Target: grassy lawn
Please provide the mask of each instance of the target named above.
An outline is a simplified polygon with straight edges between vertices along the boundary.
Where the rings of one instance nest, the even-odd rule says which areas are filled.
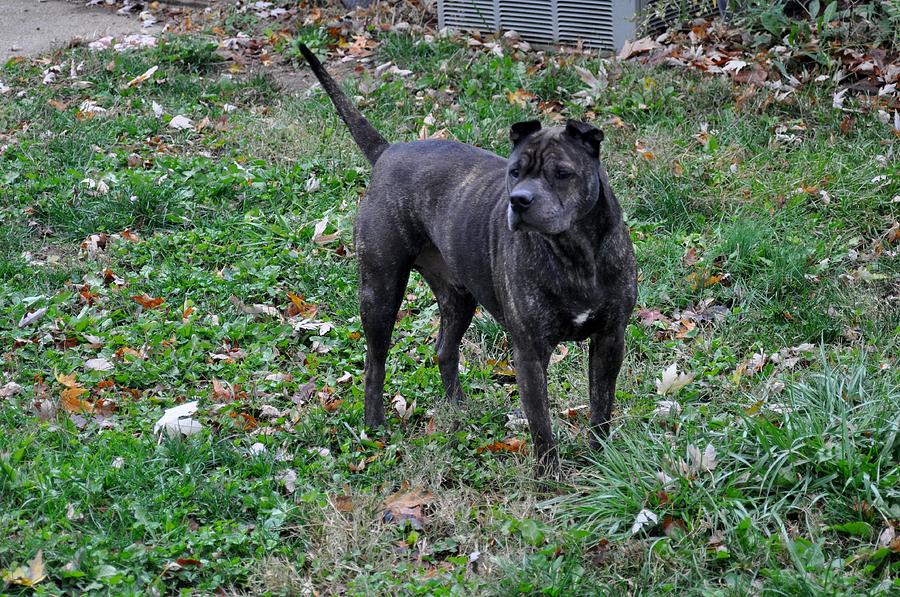
[[[872,113],[834,110],[830,81],[806,85],[783,101],[692,72],[628,63],[609,63],[609,85],[586,102],[576,65],[597,73],[597,57],[496,53],[469,48],[463,39],[431,42],[394,33],[381,35],[374,63],[394,62],[403,72],[352,74],[346,82],[364,111],[389,140],[415,140],[423,127],[505,154],[508,126],[517,120],[561,114],[588,119],[605,129],[602,157],[627,215],[640,266],[639,309],[629,327],[612,436],[601,453],[587,447],[585,346],[567,345],[551,369],[550,395],[565,473],[556,481],[535,482],[530,454],[511,439],[526,439],[505,333],[488,315],[477,317],[464,342],[464,385],[470,401],[460,412],[445,405],[433,349],[438,311],[424,281],[414,275],[395,330],[386,383],[391,416],[388,430],[364,430],[361,376],[365,346],[360,334],[351,228],[370,171],[322,92],[290,94],[268,76],[228,73],[203,36],[167,38],[158,47],[119,53],[75,48],[51,56],[51,63],[11,62],[0,69],[9,92],[0,96],[0,393],[0,575],[2,592],[29,594],[13,571],[42,553],[46,576],[35,593],[226,594],[658,594],[736,595],[895,594],[900,588],[900,542],[888,537],[900,518],[900,273],[896,223],[900,214],[900,139]],[[168,407],[197,400],[200,431],[187,437],[159,436],[153,428]],[[431,493],[399,514],[391,506],[417,489]],[[663,373],[672,363],[687,376],[669,388]],[[190,117],[195,127],[173,129],[174,116]],[[160,68],[142,84],[126,85],[155,65]],[[63,64],[55,80],[44,85],[45,69]]]

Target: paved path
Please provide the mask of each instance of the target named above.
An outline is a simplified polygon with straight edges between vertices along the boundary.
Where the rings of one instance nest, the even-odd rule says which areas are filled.
[[[135,18],[116,15],[115,11],[99,7],[87,7],[84,0],[0,0],[0,64],[17,55],[35,55],[63,44],[77,37],[90,40],[108,35],[117,36],[141,32],[141,21]]]

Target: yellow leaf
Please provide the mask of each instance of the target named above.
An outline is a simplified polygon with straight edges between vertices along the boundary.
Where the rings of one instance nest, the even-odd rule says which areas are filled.
[[[77,388],[81,385],[77,382],[75,372],[67,375],[59,374],[55,375],[58,382],[67,388]]]
[[[39,550],[34,558],[28,564],[27,568],[23,566],[5,574],[3,580],[8,583],[28,587],[33,587],[46,578],[43,559],[42,550]]]
[[[64,410],[73,413],[88,413],[93,412],[94,408],[92,403],[80,399],[79,396],[88,391],[84,388],[78,387],[64,389],[61,395],[61,404]]]

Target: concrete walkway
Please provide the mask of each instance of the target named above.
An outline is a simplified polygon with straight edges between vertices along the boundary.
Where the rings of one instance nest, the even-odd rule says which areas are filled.
[[[108,35],[118,36],[141,32],[141,21],[136,18],[116,15],[114,10],[102,7],[87,7],[85,0],[0,0],[0,65],[15,56],[32,56],[69,42],[75,38],[91,40]]]

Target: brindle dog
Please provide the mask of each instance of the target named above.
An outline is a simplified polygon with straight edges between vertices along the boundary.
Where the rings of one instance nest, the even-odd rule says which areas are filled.
[[[440,329],[436,345],[439,369],[449,400],[463,400],[458,371],[460,342],[479,303],[509,331],[521,401],[531,430],[540,475],[559,464],[548,407],[547,368],[552,353],[560,341],[590,339],[589,366],[591,425],[596,437],[608,433],[617,376],[623,359],[625,326],[636,301],[636,272],[633,247],[618,204],[598,155],[603,133],[589,124],[569,120],[564,127],[543,129],[538,121],[519,122],[511,126],[512,153],[508,159],[469,145],[451,141],[431,140],[389,144],[354,106],[306,46],[299,47],[356,142],[374,168],[365,198],[360,202],[355,229],[355,245],[358,262],[360,312],[367,342],[365,373],[365,422],[374,428],[385,423],[383,391],[386,359],[395,321],[412,269],[419,271],[432,289],[440,309]]]

